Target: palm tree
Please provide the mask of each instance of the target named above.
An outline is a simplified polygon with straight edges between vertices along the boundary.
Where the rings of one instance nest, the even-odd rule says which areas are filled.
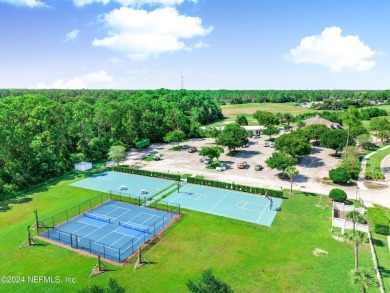
[[[346,216],[347,219],[353,222],[353,230],[356,230],[356,223],[364,223],[365,219],[364,218],[357,210],[353,210],[353,211],[348,212]]]
[[[290,194],[292,194],[292,190],[293,178],[299,174],[299,172],[294,166],[290,166],[286,168],[285,173],[290,179],[290,184],[291,182],[290,189]]]
[[[350,242],[354,245],[355,259],[355,270],[358,270],[358,261],[359,249],[359,245],[366,241],[366,234],[363,232],[355,230],[354,230],[347,232],[345,236],[347,241]]]
[[[376,280],[374,271],[365,269],[366,268],[362,268],[359,270],[353,270],[352,272],[351,279],[353,284],[358,284],[362,285],[363,293],[366,293],[367,288],[372,287],[378,287],[379,285],[377,279]]]

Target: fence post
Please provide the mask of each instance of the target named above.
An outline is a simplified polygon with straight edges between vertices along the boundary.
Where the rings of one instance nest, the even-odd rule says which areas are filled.
[[[76,239],[75,237],[76,243],[76,247],[78,250],[78,236],[76,234]]]
[[[163,229],[165,226],[165,216],[163,216]]]
[[[91,244],[91,240],[89,240],[89,249],[90,253],[92,253]]]
[[[71,233],[70,236],[70,246],[73,247],[73,238]]]
[[[121,250],[120,252],[121,248],[119,248],[118,251],[118,262],[122,262],[120,261],[121,255]]]

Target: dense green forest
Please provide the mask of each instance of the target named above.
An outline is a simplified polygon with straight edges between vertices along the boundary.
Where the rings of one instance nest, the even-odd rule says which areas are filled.
[[[187,137],[199,137],[199,125],[222,119],[222,113],[218,104],[207,94],[196,94],[186,91],[171,91],[162,89],[154,91],[74,91],[58,90],[38,91],[34,94],[28,94],[23,90],[13,92],[24,95],[0,98],[0,135],[1,139],[0,158],[0,198],[9,197],[29,187],[70,170],[75,162],[83,160],[95,161],[106,159],[109,148],[113,145],[123,145],[129,148],[134,146],[135,142],[147,138],[152,142],[162,142],[165,135],[172,130],[182,130]]]
[[[185,92],[189,95],[203,95],[217,101],[221,104],[231,103],[233,104],[252,103],[262,103],[266,102],[277,103],[295,102],[297,103],[322,102],[315,107],[325,110],[344,109],[351,105],[358,107],[368,106],[374,103],[386,103],[390,101],[390,90],[207,90],[203,91],[193,90],[183,90],[175,92]],[[109,96],[117,96],[124,93],[129,94],[135,94],[146,91],[126,90],[63,90],[47,89],[41,90],[19,89],[0,89],[0,98],[30,94],[41,94],[51,99],[59,101],[65,101],[83,96],[86,97],[97,98]],[[147,91],[150,92],[159,92],[167,90]]]

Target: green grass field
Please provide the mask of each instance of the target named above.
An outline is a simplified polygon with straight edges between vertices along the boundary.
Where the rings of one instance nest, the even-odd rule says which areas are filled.
[[[369,128],[369,126],[370,120],[363,120],[362,122],[363,126],[367,128],[368,130]],[[380,116],[380,117],[388,119],[390,122],[390,116]]]
[[[295,106],[295,103],[249,103],[247,104],[236,104],[222,105],[221,107],[223,115],[227,119],[208,125],[209,126],[217,126],[222,124],[232,122],[236,120],[237,115],[244,115],[247,119],[250,126],[258,125],[257,121],[251,116],[258,110],[264,111],[268,111],[274,113],[290,113],[294,115],[315,111],[315,110],[302,107]]]
[[[63,282],[66,277],[75,279],[77,283],[50,284],[46,283],[0,284],[0,292],[75,292],[84,286],[93,284],[106,285],[110,277],[116,278],[121,286],[126,287],[129,292],[186,292],[186,280],[198,278],[203,270],[211,267],[215,275],[231,285],[236,292],[341,292],[359,292],[360,288],[351,284],[348,273],[354,267],[354,255],[352,246],[346,243],[341,243],[331,238],[330,227],[330,204],[324,196],[322,200],[323,209],[316,206],[320,198],[311,194],[297,193],[284,200],[281,209],[270,228],[258,225],[211,215],[185,210],[183,218],[168,230],[157,244],[150,247],[144,254],[145,258],[152,263],[134,272],[131,264],[121,267],[110,266],[113,271],[88,279],[96,260],[53,245],[16,249],[26,239],[26,226],[34,222],[33,210],[38,209],[41,218],[51,216],[85,200],[94,197],[100,193],[69,186],[70,182],[80,179],[72,175],[65,180],[56,182],[24,197],[18,201],[2,202],[0,217],[0,255],[2,262],[2,275],[13,276],[59,276]],[[364,244],[361,250],[360,259],[361,266],[372,267],[372,261],[368,245]],[[312,252],[316,247],[325,250],[330,254],[324,256],[314,256]],[[384,261],[384,269],[390,269],[388,261]],[[387,242],[382,245],[387,249]]]
[[[387,148],[387,149],[379,151],[379,152],[369,157],[367,161],[366,166],[365,172],[366,176],[369,175],[374,176],[374,179],[378,174],[379,178],[381,174],[383,177],[380,167],[381,160],[385,157],[390,154],[390,148]]]

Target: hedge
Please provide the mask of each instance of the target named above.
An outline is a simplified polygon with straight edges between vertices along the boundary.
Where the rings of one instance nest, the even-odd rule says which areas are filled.
[[[347,195],[345,191],[337,188],[335,188],[331,190],[329,194],[329,198],[330,198],[334,201],[338,202],[342,202],[346,200],[347,199]]]
[[[369,221],[375,233],[386,235],[388,235],[390,230],[390,223],[389,219],[384,212],[384,211],[378,208],[369,208],[367,213]]]
[[[266,192],[271,196],[277,198],[283,198],[283,192],[281,191],[263,188],[249,186],[245,185],[235,184],[228,183],[214,180],[209,180],[202,178],[187,177],[187,182],[190,183],[209,186],[211,187],[215,187],[219,188],[228,189],[245,192],[256,194],[265,194]]]
[[[180,181],[180,175],[176,174],[165,173],[146,170],[137,169],[126,167],[119,166],[115,166],[110,168],[111,170],[124,173],[128,173],[132,174],[145,176],[162,178],[167,179],[171,179],[176,181]]]

